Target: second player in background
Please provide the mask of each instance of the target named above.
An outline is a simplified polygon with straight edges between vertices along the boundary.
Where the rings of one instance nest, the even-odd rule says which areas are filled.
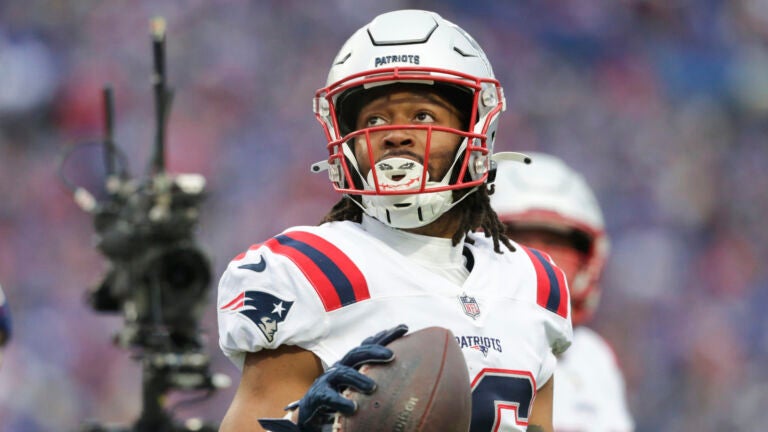
[[[572,346],[559,357],[555,377],[553,423],[557,432],[627,432],[634,430],[634,423],[626,403],[624,378],[609,344],[597,333],[585,325],[592,317],[598,305],[601,292],[599,282],[609,250],[609,240],[605,230],[603,214],[595,195],[583,177],[560,159],[544,153],[528,153],[534,162],[529,166],[503,161],[499,163],[496,181],[496,191],[491,197],[491,202],[499,217],[507,226],[507,234],[512,240],[547,253],[566,274],[570,288],[574,336]]]

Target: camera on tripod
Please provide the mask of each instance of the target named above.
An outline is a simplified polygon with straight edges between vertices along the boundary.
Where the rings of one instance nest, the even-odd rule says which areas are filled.
[[[97,312],[122,314],[125,324],[114,340],[121,347],[133,349],[142,365],[142,411],[139,419],[130,428],[118,428],[89,423],[83,430],[90,432],[121,431],[142,432],[215,431],[217,426],[192,419],[193,426],[176,424],[171,413],[165,408],[165,394],[171,390],[203,390],[210,396],[214,391],[229,386],[229,377],[209,372],[209,357],[205,352],[199,324],[206,306],[211,274],[209,259],[195,241],[194,231],[199,221],[200,207],[205,195],[205,178],[198,174],[168,174],[165,168],[165,124],[168,116],[172,94],[166,85],[164,60],[165,20],[156,17],[151,23],[154,69],[152,80],[155,99],[156,131],[149,176],[141,180],[132,179],[118,162],[123,155],[115,145],[113,137],[114,102],[111,88],[107,85],[103,91],[106,133],[103,141],[107,198],[99,201],[83,187],[73,187],[74,199],[81,208],[92,215],[97,238],[96,247],[108,260],[109,268],[99,284],[87,294],[87,302]]]
[[[153,176],[148,183],[136,186],[130,182],[123,182],[110,200],[94,213],[94,225],[98,235],[97,248],[109,259],[111,267],[97,288],[88,295],[89,303],[98,312],[122,312],[126,320],[126,327],[117,339],[121,346],[137,346],[183,350],[200,348],[198,324],[205,307],[211,276],[209,260],[196,244],[193,230],[196,226],[204,190],[204,178],[198,175],[186,174],[171,177],[166,174]]]

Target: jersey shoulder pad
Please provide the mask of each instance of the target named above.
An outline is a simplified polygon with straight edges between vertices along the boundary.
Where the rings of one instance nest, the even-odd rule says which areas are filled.
[[[269,240],[264,244],[274,253],[286,257],[300,270],[312,286],[324,305],[326,311],[330,311],[370,298],[369,288],[365,277],[351,257],[336,245],[332,237],[328,237],[327,230],[315,230],[295,229],[286,232]]]
[[[511,270],[517,272],[521,271],[520,276],[524,281],[525,291],[529,293],[529,278],[533,277],[536,287],[535,298],[538,305],[555,314],[565,319],[570,319],[570,300],[566,277],[563,271],[558,267],[547,253],[533,248],[527,247],[513,241],[511,241],[516,250],[511,251],[502,245],[502,254],[495,252],[492,240],[484,237],[476,237],[473,244],[465,245],[480,257],[513,266]],[[523,295],[527,298],[533,298],[532,293]],[[523,269],[533,270],[532,276]]]
[[[536,301],[538,305],[564,318],[570,318],[570,301],[567,280],[562,270],[558,268],[549,255],[542,251],[532,248],[517,244],[517,247],[523,251],[528,257],[535,271],[536,285]]]
[[[231,264],[238,268],[256,271],[265,271],[269,265],[280,265],[282,270],[294,277],[299,277],[311,285],[326,311],[332,311],[353,303],[369,299],[370,293],[366,279],[353,259],[338,246],[334,236],[339,234],[326,227],[294,227],[262,243],[252,246],[249,250],[235,258]]]

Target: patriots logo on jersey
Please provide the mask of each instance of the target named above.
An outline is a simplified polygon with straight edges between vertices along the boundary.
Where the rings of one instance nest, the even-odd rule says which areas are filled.
[[[502,343],[500,339],[476,335],[458,335],[455,337],[457,343],[462,350],[466,348],[475,350],[481,352],[486,358],[491,349],[492,350],[502,353]]]
[[[474,345],[469,347],[469,348],[472,349],[479,351],[483,354],[484,357],[487,357],[489,351],[489,347],[484,345]]]
[[[469,296],[463,293],[459,298],[461,304],[466,315],[474,319],[476,319],[480,314],[480,310],[479,305],[474,297]]]
[[[274,341],[274,336],[278,329],[278,324],[284,321],[292,306],[293,302],[287,301],[265,292],[259,291],[245,291],[237,296],[221,308],[223,310],[235,311],[249,318],[259,329],[269,342]]]

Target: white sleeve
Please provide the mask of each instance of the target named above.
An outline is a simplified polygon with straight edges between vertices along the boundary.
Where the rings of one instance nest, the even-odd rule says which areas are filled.
[[[538,386],[539,388],[548,382],[554,373],[557,366],[557,356],[564,351],[570,346],[573,337],[572,332],[571,321],[549,313],[549,318],[546,323],[546,332],[548,345],[544,354],[544,359],[538,377]]]
[[[537,320],[541,324],[540,331],[536,333],[536,344],[542,363],[536,378],[538,388],[547,383],[554,373],[557,363],[557,356],[566,351],[573,341],[573,330],[571,318],[570,296],[566,277],[562,270],[558,268],[549,255],[541,251],[518,244],[517,246],[528,256],[527,264],[528,272],[522,273],[524,278],[521,283],[527,286],[532,285],[536,289],[526,289],[526,294],[536,312]]]
[[[287,257],[273,253],[267,246],[255,246],[231,261],[220,280],[218,288],[217,313],[220,349],[241,369],[246,352],[255,352],[265,349],[273,349],[283,345],[295,345],[310,350],[329,331],[324,308],[313,288],[301,271]]]
[[[559,291],[560,295],[559,302],[562,306],[557,308],[546,307],[547,317],[545,325],[546,338],[549,344],[550,351],[542,368],[550,377],[554,374],[557,364],[557,356],[563,353],[571,346],[573,339],[573,328],[571,318],[571,311],[569,287],[565,275],[556,265],[548,254],[542,253],[543,257],[548,260],[552,268],[553,273],[559,273],[558,283],[563,285]],[[554,287],[550,286],[549,289],[555,291]]]

